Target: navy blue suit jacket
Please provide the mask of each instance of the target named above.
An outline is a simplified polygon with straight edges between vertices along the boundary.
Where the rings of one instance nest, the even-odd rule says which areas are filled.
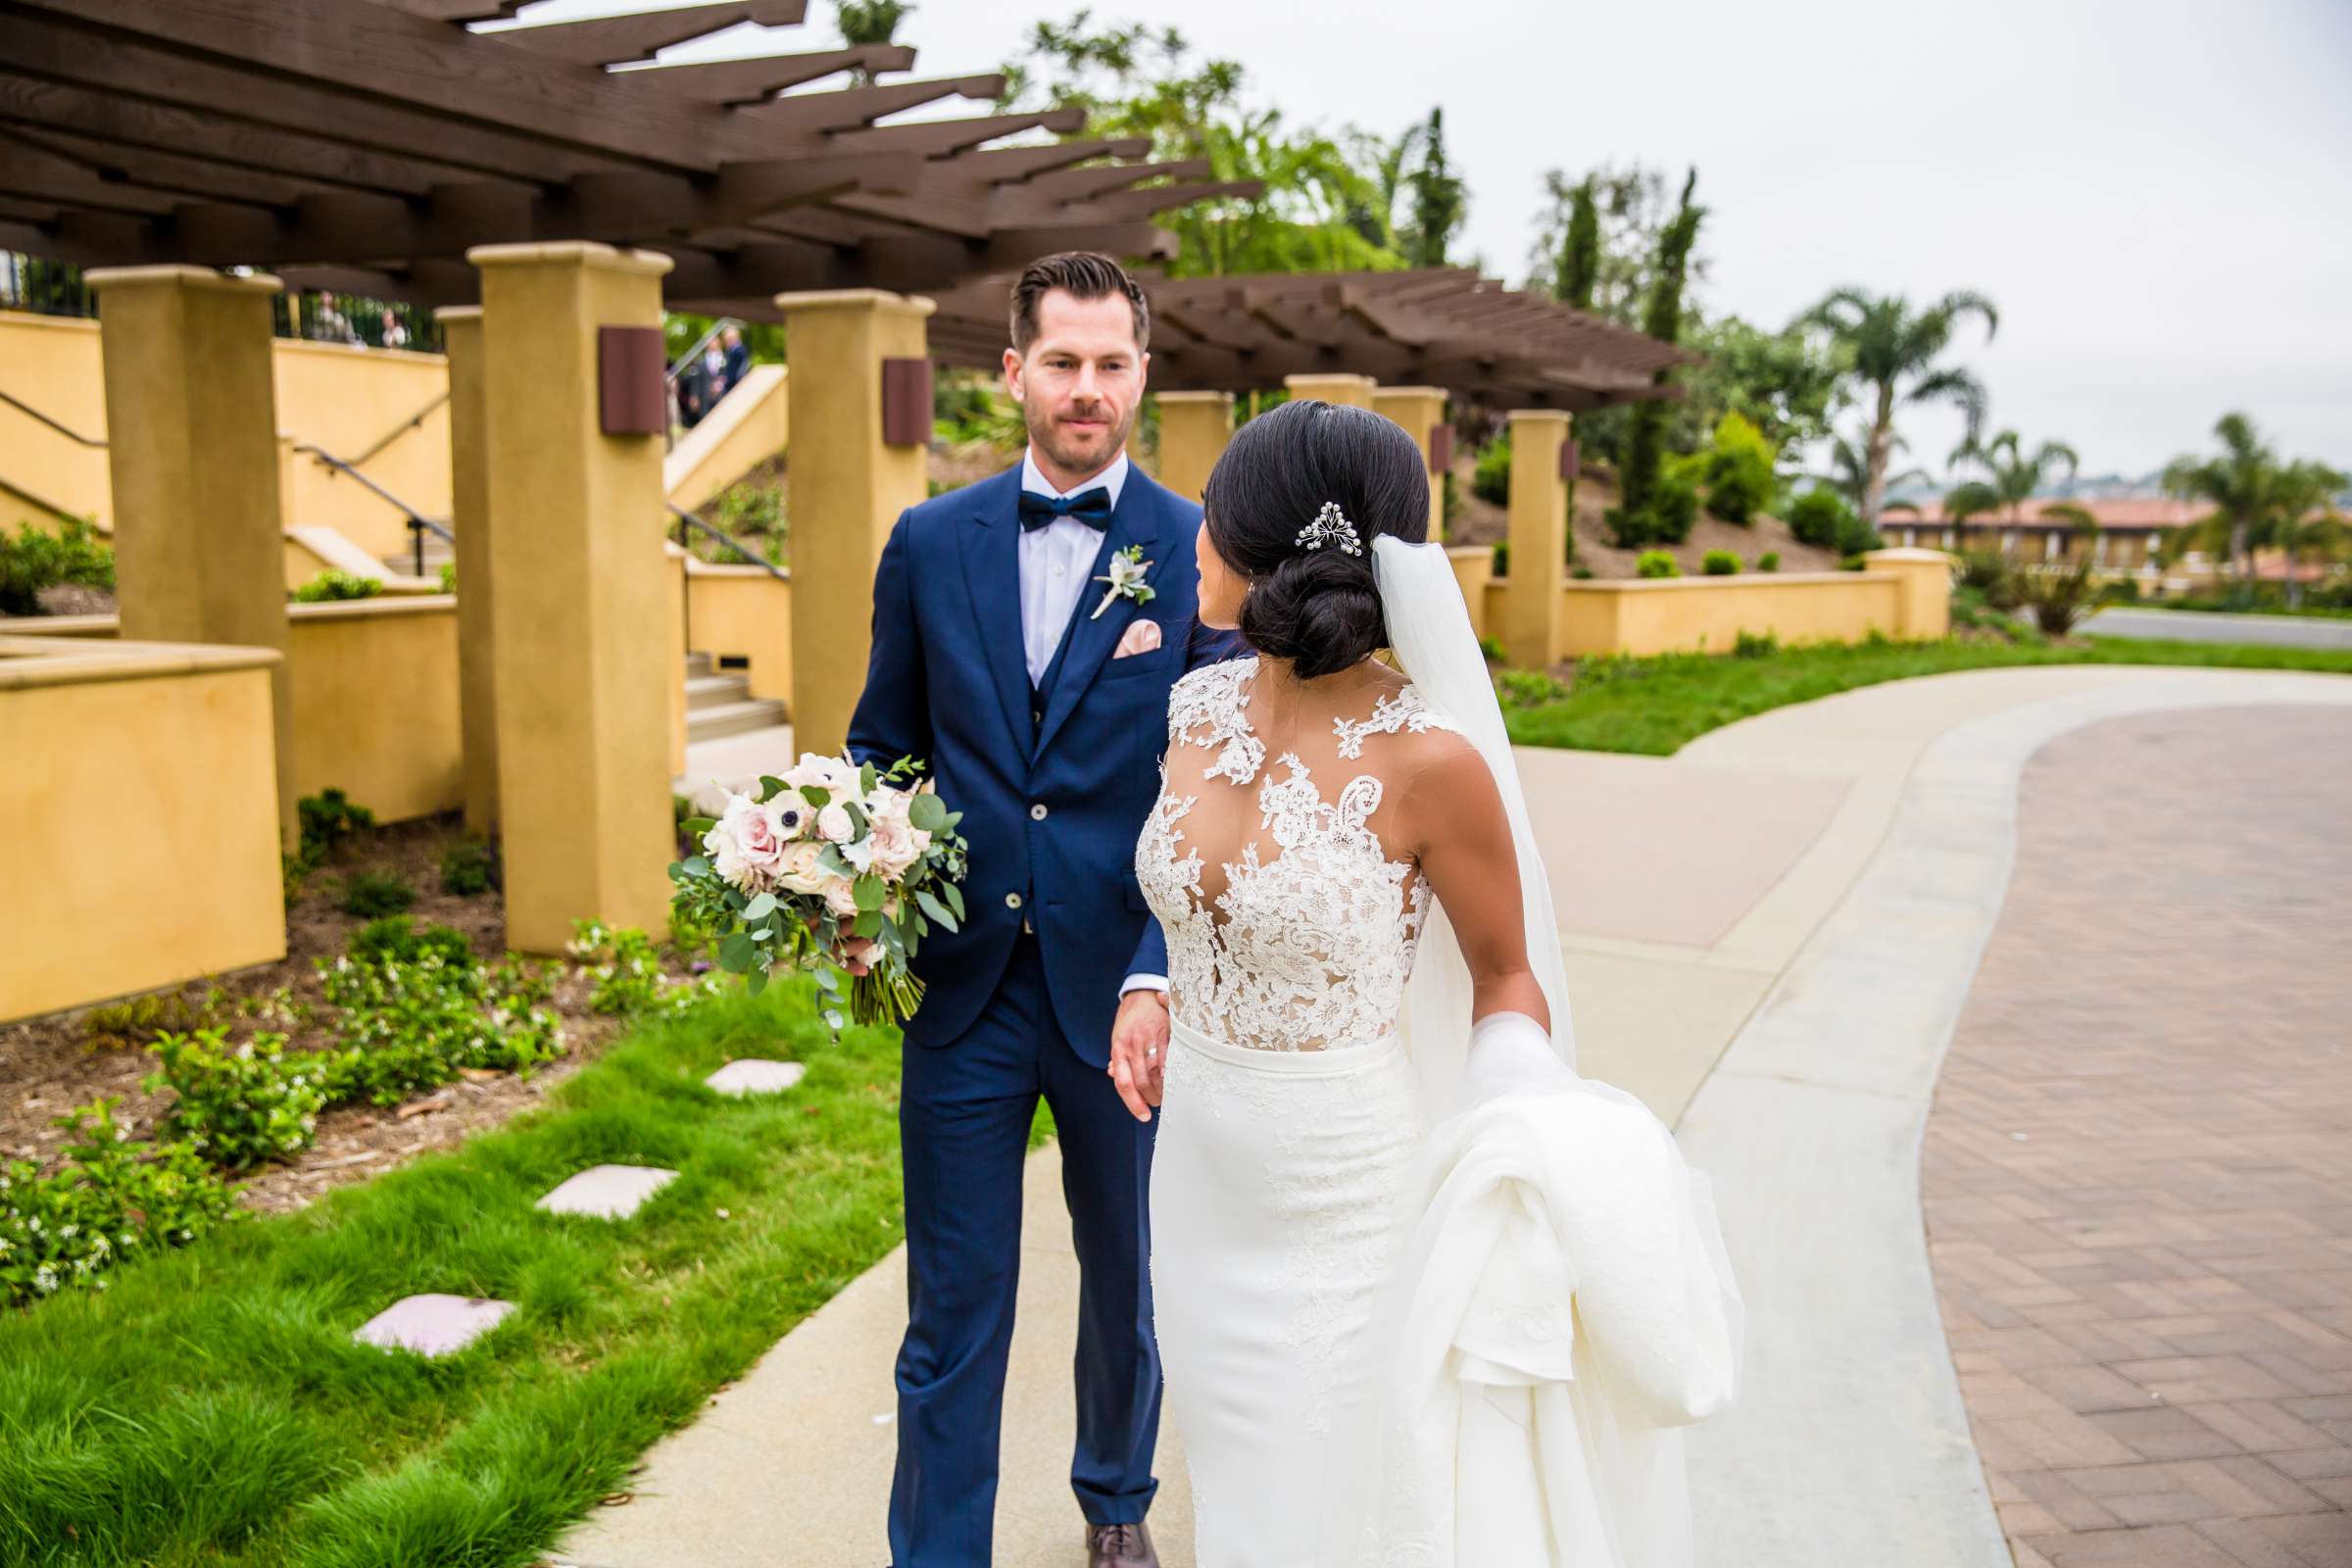
[[[1104,575],[1111,553],[1140,545],[1154,598],[1143,608],[1122,597],[1094,618],[1103,588],[1089,581],[1038,719],[1033,716],[1021,620],[1018,562],[1019,467],[906,510],[894,527],[877,568],[869,673],[848,732],[852,755],[882,766],[906,755],[925,760],[971,850],[962,929],[926,937],[911,967],[928,989],[905,1034],[920,1046],[947,1046],[969,1029],[1003,975],[1025,916],[1039,933],[1054,1016],[1073,1047],[1095,1065],[1105,1065],[1121,979],[1130,972],[1166,972],[1165,942],[1143,898],[1134,870],[1135,844],[1157,794],[1171,684],[1190,667],[1231,655],[1230,639],[1198,628],[1195,541],[1201,510],[1131,467],[1089,577]],[[1161,647],[1115,661],[1109,656],[1138,617],[1160,623]]]

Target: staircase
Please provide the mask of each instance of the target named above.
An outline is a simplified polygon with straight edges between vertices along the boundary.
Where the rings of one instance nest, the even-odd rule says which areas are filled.
[[[455,562],[454,546],[435,535],[427,533],[424,540],[421,576],[428,579],[437,579],[441,565]],[[405,548],[398,552],[381,558],[384,566],[392,573],[405,576],[416,572],[416,557],[413,549]]]
[[[779,700],[752,698],[746,676],[740,672],[716,670],[708,653],[690,653],[686,659],[688,745],[786,724],[786,705]]]

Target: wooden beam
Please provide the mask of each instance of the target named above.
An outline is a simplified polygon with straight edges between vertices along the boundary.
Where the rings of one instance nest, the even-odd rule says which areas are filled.
[[[777,92],[848,71],[862,69],[870,73],[901,72],[911,69],[916,52],[906,46],[867,45],[831,50],[719,61],[658,66],[621,74],[632,79],[646,81],[693,101],[716,105],[749,105],[769,99]]]
[[[733,123],[766,136],[820,134],[868,126],[878,118],[957,96],[992,100],[1002,95],[1006,79],[999,74],[894,83],[845,91],[785,96],[763,104],[730,110]]]
[[[1038,128],[1068,135],[1083,130],[1086,121],[1084,110],[1074,108],[951,121],[928,122],[838,131],[830,136],[829,145],[836,151],[915,150],[937,158],[961,153],[1001,137]],[[1029,153],[1052,153],[1055,146],[1017,149]],[[1015,150],[1008,149],[972,157],[1002,157]],[[1134,138],[1143,144],[1133,157],[1149,151],[1149,139]]]
[[[153,189],[205,199],[286,207],[310,192],[331,188],[324,185],[143,148],[127,147],[71,132],[21,127],[15,139],[83,167],[101,179],[122,181]],[[0,130],[0,144],[9,133]]]
[[[661,49],[708,36],[749,21],[780,25],[798,24],[805,17],[805,0],[760,4],[744,0],[721,0],[717,3],[497,29],[495,35],[501,40],[575,64],[603,67],[652,59]]]

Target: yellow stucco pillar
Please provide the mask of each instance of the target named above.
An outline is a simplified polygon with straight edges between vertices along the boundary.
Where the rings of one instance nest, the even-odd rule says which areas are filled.
[[[1200,500],[1208,474],[1231,438],[1234,397],[1230,393],[1214,391],[1176,391],[1157,394],[1160,416],[1158,481],[1177,493],[1195,501]]]
[[[1365,375],[1335,373],[1291,374],[1285,377],[1285,387],[1293,398],[1319,400],[1334,404],[1368,409],[1373,408],[1374,378]]]
[[[280,471],[272,375],[272,299],[282,287],[271,275],[233,276],[195,267],[160,266],[92,270],[85,277],[99,299],[121,636],[123,640],[238,645],[287,651]],[[298,843],[290,673],[282,657],[271,668],[279,831],[288,850]]]
[[[863,685],[870,643],[871,586],[880,552],[901,512],[926,499],[928,426],[921,441],[898,444],[884,440],[882,380],[885,360],[927,358],[926,321],[934,302],[870,289],[780,294],[775,299],[787,321],[789,421],[792,437],[787,473],[789,514],[792,519],[791,717],[800,751],[834,754],[843,748],[852,711]]]
[[[480,246],[467,254],[481,275],[480,368],[483,389],[491,639],[508,945],[527,953],[558,953],[570,938],[573,919],[590,917],[665,934],[669,891],[664,869],[674,851],[670,798],[670,691],[683,677],[670,632],[671,572],[663,568],[662,446],[659,434],[604,435],[600,420],[600,327],[660,328],[665,258],[588,242]],[[460,605],[469,589],[461,564]]]
[[[1942,552],[1921,548],[1894,547],[1862,554],[1868,571],[1892,574],[1900,578],[1897,624],[1889,630],[1894,637],[1905,640],[1938,640],[1949,634],[1949,605],[1954,558]]]
[[[452,479],[452,530],[456,536],[464,819],[467,831],[487,837],[497,830],[499,790],[494,649],[493,579],[489,555],[491,535],[488,489],[489,449],[480,307],[446,307],[434,313],[443,329],[450,387],[449,420]]]
[[[1547,669],[1558,655],[1562,601],[1561,588],[1567,545],[1567,488],[1559,473],[1561,448],[1568,438],[1569,415],[1559,411],[1518,410],[1507,416],[1512,454],[1508,499],[1509,561],[1501,636],[1509,664],[1526,669]]]
[[[1400,425],[1413,438],[1422,456],[1425,471],[1429,466],[1433,429],[1445,420],[1446,394],[1443,388],[1424,386],[1384,386],[1375,388],[1371,408]],[[1443,475],[1430,471],[1430,505],[1427,539],[1434,541],[1444,538]]]

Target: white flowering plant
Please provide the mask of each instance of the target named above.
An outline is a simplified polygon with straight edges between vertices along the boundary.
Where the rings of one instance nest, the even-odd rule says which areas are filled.
[[[825,995],[827,1022],[838,1029],[844,1009],[854,1023],[896,1025],[913,1013],[924,991],[908,963],[934,926],[954,932],[965,915],[958,884],[968,870],[967,843],[955,831],[961,814],[948,809],[914,759],[903,759],[885,770],[841,758],[806,754],[782,777],[762,776],[756,792],[730,793],[720,816],[689,819],[682,828],[699,840],[702,852],[671,865],[673,916],[681,925],[717,934],[719,967],[744,976],[755,995],[778,972],[809,971]]]

